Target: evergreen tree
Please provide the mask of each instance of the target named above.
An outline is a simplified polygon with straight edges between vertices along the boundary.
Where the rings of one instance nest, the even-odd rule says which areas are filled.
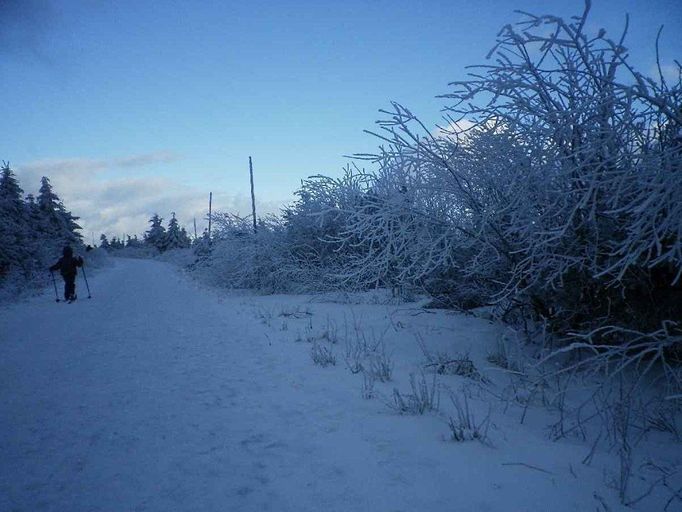
[[[109,248],[110,250],[110,244],[105,234],[101,234],[100,239],[100,248],[108,250]]]
[[[118,238],[119,237],[114,236],[109,243],[109,248],[112,249],[121,249],[125,247],[123,240]]]
[[[40,208],[43,212],[57,212],[60,203],[60,199],[53,191],[49,178],[43,176],[41,179],[41,184],[37,201]]]
[[[180,230],[180,238],[182,242],[182,248],[187,248],[191,247],[192,242],[190,237],[184,227],[183,226]]]
[[[154,214],[149,221],[151,225],[150,229],[145,233],[144,238],[145,243],[155,248],[160,251],[163,251],[166,237],[166,231],[162,224],[163,219],[158,216],[158,214]]]
[[[172,217],[169,223],[164,241],[162,250],[166,250],[178,248],[186,248],[190,246],[190,241],[185,229],[181,229],[175,216],[175,212],[172,212]]]
[[[71,212],[67,211],[57,195],[55,194],[47,177],[42,177],[37,203],[44,220],[44,228],[50,236],[71,243],[77,243],[81,241],[82,237],[77,231],[82,228],[75,222],[79,218],[72,215]]]
[[[25,202],[26,211],[28,218],[29,225],[34,232],[34,238],[37,238],[37,233],[41,224],[41,213],[37,202],[33,194],[28,194],[26,198],[26,204]]]
[[[137,235],[132,235],[134,236],[127,235],[126,240],[125,247],[135,248],[139,248],[143,245],[141,241],[138,239]]]
[[[20,187],[12,170],[7,162],[3,162],[2,168],[0,172],[0,202],[6,207],[13,207],[17,210],[23,209],[23,203],[22,199],[23,191]]]
[[[0,174],[0,276],[5,275],[13,265],[20,265],[26,258],[30,244],[31,232],[28,221],[27,209],[22,199],[23,192],[18,183],[8,163],[4,162]]]
[[[45,268],[49,265],[64,243],[80,243],[81,237],[77,232],[80,228],[76,222],[77,218],[67,210],[53,191],[48,178],[44,177],[41,181],[40,193],[37,198],[30,194],[23,200],[23,191],[8,163],[2,162],[0,169],[0,286],[18,291],[23,289],[29,281],[40,285],[44,283]]]

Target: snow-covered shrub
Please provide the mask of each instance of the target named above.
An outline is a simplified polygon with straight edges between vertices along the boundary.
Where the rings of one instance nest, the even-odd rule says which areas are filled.
[[[447,375],[456,375],[484,383],[488,381],[479,371],[467,353],[460,354],[453,357],[446,353],[442,352],[433,353],[429,351],[421,335],[417,334],[416,339],[426,359],[424,367],[433,370],[436,374]]]
[[[283,292],[294,293],[308,291],[317,287],[323,288],[328,280],[324,269],[308,263],[298,258],[286,235],[286,228],[281,219],[274,217],[259,220],[257,232],[253,233],[253,226],[248,220],[224,213],[218,213],[213,216],[216,227],[215,236],[207,247],[201,245],[196,248],[197,260],[193,270],[214,284],[231,288],[249,288],[268,293]]]
[[[456,416],[449,418],[448,424],[450,429],[451,439],[454,441],[460,442],[476,440],[484,443],[488,442],[488,433],[490,424],[491,410],[489,409],[487,416],[477,423],[474,413],[470,409],[468,399],[465,392],[463,395],[463,405],[456,395],[451,394],[450,397],[456,412]]]
[[[373,379],[382,382],[387,382],[391,380],[394,365],[390,356],[386,351],[383,343],[380,350],[367,355],[367,363],[363,373],[366,375],[371,375]]]
[[[362,190],[362,177],[348,171],[344,177],[337,180],[319,176],[315,176],[303,181],[300,189],[296,192],[297,200],[283,210],[281,217],[270,216],[259,220],[255,233],[250,219],[222,212],[214,213],[213,222],[215,227],[213,240],[195,249],[198,260],[195,270],[221,285],[234,288],[251,288],[266,292],[297,292],[334,290],[339,288],[343,279],[344,259],[349,255],[340,253],[338,245],[333,241],[345,226],[344,209],[357,202]]]
[[[345,337],[345,345],[344,360],[348,369],[354,374],[362,372],[364,368],[363,364],[367,350],[362,344],[358,342],[359,340],[355,338]]]
[[[363,372],[363,382],[361,388],[361,396],[365,399],[371,399],[375,397],[375,385],[376,379],[370,374]]]
[[[316,340],[312,342],[311,350],[310,354],[312,359],[315,364],[324,367],[336,364],[336,358],[331,348],[330,348]]]
[[[346,324],[344,340],[345,344],[344,360],[348,369],[354,374],[362,372],[366,377],[383,382],[387,382],[391,380],[394,365],[390,354],[386,350],[386,345],[384,340],[387,330],[380,335],[376,335],[372,330],[363,329],[359,322],[355,321],[353,327],[353,333],[349,332],[348,324]]]
[[[670,86],[662,77],[652,80],[630,68],[622,41],[609,40],[604,31],[589,36],[585,31],[587,11],[570,22],[552,16],[529,17],[519,27],[505,26],[494,49],[496,60],[472,74],[472,79],[454,84],[455,90],[446,97],[455,102],[447,109],[452,116],[464,115],[476,122],[478,128],[510,138],[521,153],[506,160],[510,187],[501,212],[504,222],[496,225],[508,250],[511,277],[498,294],[526,303],[537,315],[549,319],[555,332],[564,333],[613,321],[655,329],[663,320],[682,316],[681,303],[670,296],[679,295],[681,274],[682,176],[676,170],[681,164],[680,142],[667,135],[682,126],[680,81]],[[651,295],[659,305],[652,309]]]
[[[348,227],[336,239],[344,247],[359,247],[365,251],[348,261],[346,274],[369,286],[371,279],[420,287],[463,308],[495,303],[507,319],[539,320],[556,336],[591,331],[593,340],[615,345],[634,339],[629,329],[653,333],[665,322],[682,318],[682,136],[682,89],[679,76],[675,83],[642,75],[629,65],[623,37],[615,41],[602,32],[587,34],[589,2],[584,14],[568,21],[552,16],[529,16],[517,26],[508,25],[501,31],[489,64],[473,68],[470,79],[454,83],[452,92],[446,95],[446,128],[434,132],[421,123],[411,111],[396,103],[379,124],[380,150],[376,155],[360,155],[378,168],[368,179],[367,204],[347,213]],[[593,331],[608,325],[619,327],[619,331]],[[670,332],[679,332],[680,325],[668,323]]]
[[[485,380],[473,363],[468,354],[462,354],[452,357],[445,353],[437,353],[433,361],[424,365],[428,368],[433,368],[436,373],[444,375],[456,375],[478,381],[483,381]]]
[[[344,276],[336,274],[344,269],[345,261],[359,250],[355,248],[342,248],[337,241],[339,234],[347,228],[347,212],[353,210],[363,202],[366,189],[366,176],[348,167],[341,178],[334,179],[323,176],[313,176],[303,181],[300,189],[296,192],[297,200],[283,211],[283,221],[287,243],[293,258],[300,265],[310,269],[322,269],[326,282],[334,285],[328,289],[338,288]],[[314,290],[325,289],[324,282],[313,283]]]
[[[298,305],[292,307],[285,307],[279,311],[277,316],[287,318],[302,319],[311,317],[312,313],[309,308],[303,308]]]
[[[397,388],[393,389],[392,401],[387,402],[388,406],[401,414],[418,415],[433,411],[438,411],[440,399],[440,394],[436,380],[436,374],[434,374],[430,385],[423,373],[418,383],[414,374],[410,374],[410,379],[411,393],[402,394]]]
[[[504,26],[486,64],[472,68],[469,78],[450,84],[443,127],[428,128],[410,110],[394,102],[375,132],[382,144],[375,154],[356,155],[371,167],[367,170],[351,165],[339,179],[315,176],[303,181],[296,200],[279,219],[262,220],[255,234],[248,219],[217,215],[215,239],[204,247],[197,269],[219,284],[276,292],[387,289],[400,296],[419,290],[430,294],[442,304],[461,308],[490,307],[504,320],[522,326],[531,336],[537,325],[552,343],[578,341],[570,350],[593,351],[593,361],[630,356],[638,351],[670,365],[680,361],[682,300],[682,74],[675,81],[642,75],[629,64],[624,34],[614,39],[601,30],[589,33],[589,1],[583,13],[567,21],[557,17],[527,15],[519,24]],[[608,347],[627,346],[625,353]]]
[[[318,339],[325,340],[332,344],[337,344],[339,339],[338,327],[336,323],[327,315],[324,328],[320,334],[318,335]]]

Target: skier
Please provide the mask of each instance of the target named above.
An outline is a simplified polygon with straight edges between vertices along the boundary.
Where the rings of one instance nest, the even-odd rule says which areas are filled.
[[[83,267],[83,261],[82,257],[73,258],[73,249],[68,245],[63,248],[63,257],[58,260],[49,270],[52,272],[59,269],[64,281],[64,297],[68,302],[72,302],[77,299],[75,292],[75,280],[77,273],[77,267]]]

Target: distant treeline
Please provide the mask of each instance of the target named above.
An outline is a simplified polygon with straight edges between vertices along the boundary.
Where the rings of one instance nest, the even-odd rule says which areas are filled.
[[[189,248],[193,243],[183,226],[181,228],[173,212],[167,228],[164,228],[162,224],[163,219],[157,214],[154,214],[149,221],[151,225],[149,230],[146,232],[141,240],[136,235],[132,236],[127,236],[125,241],[114,236],[110,241],[104,233],[100,237],[100,247],[107,250],[112,251],[124,249],[128,248],[133,249],[150,249],[154,253],[161,253],[171,249],[176,249]],[[205,233],[203,238],[208,237]]]

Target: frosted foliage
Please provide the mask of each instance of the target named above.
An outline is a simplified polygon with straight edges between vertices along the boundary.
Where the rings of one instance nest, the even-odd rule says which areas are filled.
[[[350,267],[356,276],[385,276],[390,280],[428,285],[434,274],[464,304],[487,303],[528,307],[533,314],[550,321],[558,331],[579,327],[605,321],[618,314],[652,328],[665,318],[677,318],[679,307],[667,296],[680,288],[682,272],[682,141],[680,137],[682,93],[679,78],[676,84],[643,76],[629,65],[624,45],[625,31],[619,41],[610,40],[603,31],[591,36],[584,31],[589,9],[569,22],[550,16],[529,16],[517,26],[507,26],[501,31],[489,64],[473,67],[469,80],[453,83],[445,118],[448,127],[433,134],[407,108],[394,103],[376,134],[384,143],[376,155],[358,155],[378,166],[368,190],[373,195],[369,203],[353,211],[342,241],[349,247],[361,240],[367,252]],[[660,314],[652,316],[644,304],[652,293],[660,293]]]
[[[19,186],[13,171],[8,163],[3,162],[0,174],[0,302],[40,287],[46,284],[49,277],[47,267],[60,255],[63,245],[67,243],[73,244],[77,249],[81,242],[80,228],[76,222],[77,218],[66,209],[52,189],[48,178],[43,177],[37,201],[31,194],[24,200],[23,191]]]
[[[614,40],[602,30],[591,34],[586,30],[590,3],[582,14],[567,21],[556,17],[527,15],[519,24],[503,27],[485,65],[472,67],[468,79],[451,84],[444,110],[443,127],[428,128],[407,108],[394,102],[373,133],[382,143],[376,154],[360,154],[339,179],[316,175],[303,181],[295,202],[277,219],[264,220],[254,235],[249,220],[217,215],[215,244],[204,244],[201,268],[232,286],[256,287],[265,291],[390,288],[397,297],[424,291],[444,304],[467,309],[488,304],[506,321],[537,325],[561,337],[573,332],[584,336],[606,326],[598,336],[619,343],[660,330],[666,320],[666,330],[676,333],[682,313],[682,136],[682,88],[680,82],[642,75],[629,64],[625,44],[627,28]]]

